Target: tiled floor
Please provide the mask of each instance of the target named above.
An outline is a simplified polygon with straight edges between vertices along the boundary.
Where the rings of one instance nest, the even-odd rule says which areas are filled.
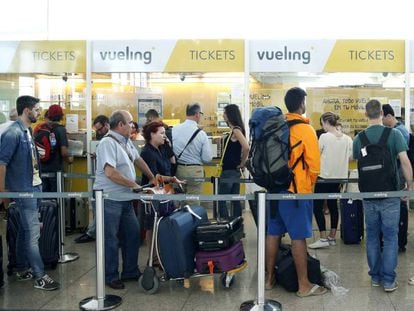
[[[371,288],[368,275],[364,244],[358,245],[345,245],[341,242],[327,249],[311,251],[313,255],[320,259],[322,264],[340,276],[342,286],[350,290],[345,296],[336,297],[330,292],[321,297],[299,298],[279,287],[266,292],[266,298],[279,301],[286,310],[414,310],[414,286],[407,285],[407,278],[414,273],[414,212],[411,212],[407,252],[400,254],[399,258],[398,277],[400,288],[392,293],[385,293],[382,288]],[[213,283],[209,277],[191,279],[190,288],[184,288],[182,284],[174,281],[161,283],[160,289],[155,295],[147,295],[139,292],[137,284],[128,282],[124,290],[117,291],[106,288],[107,293],[122,296],[124,302],[116,310],[200,310],[238,310],[242,302],[255,298],[257,292],[256,233],[250,212],[245,212],[246,231],[247,237],[244,242],[249,267],[236,276],[235,282],[230,289],[222,289],[218,275],[215,276]],[[17,282],[14,277],[5,276],[6,284],[0,291],[0,310],[78,310],[78,304],[84,298],[95,295],[95,243],[75,244],[72,240],[78,235],[71,235],[66,238],[65,250],[80,253],[80,259],[74,262],[60,265],[53,271],[48,273],[62,283],[62,289],[52,292],[46,292],[34,289],[32,282]],[[146,263],[146,246],[142,246],[140,256],[140,263]],[[5,222],[0,222],[0,231],[3,235],[3,246],[5,243]],[[7,264],[5,259],[3,266]]]

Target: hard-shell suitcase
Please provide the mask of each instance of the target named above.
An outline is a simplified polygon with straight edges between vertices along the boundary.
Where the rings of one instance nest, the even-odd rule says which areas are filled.
[[[240,216],[228,221],[216,221],[204,223],[200,224],[196,229],[195,238],[199,250],[214,251],[228,248],[238,241],[244,237],[244,229],[243,218]]]
[[[213,264],[213,272],[216,273],[226,272],[231,270],[235,268],[244,262],[245,255],[242,242],[238,241],[233,245],[229,248],[223,250],[215,251],[198,251],[195,256],[196,260],[196,268],[199,273],[208,274],[210,270],[210,265]]]
[[[195,266],[194,258],[196,249],[196,245],[194,239],[195,228],[201,223],[207,221],[207,214],[204,208],[200,206],[185,206],[184,208],[176,210],[169,216],[161,218],[159,222],[157,237],[157,246],[161,263],[167,278],[179,278],[188,277],[194,272]]]
[[[54,269],[57,265],[59,257],[59,236],[57,203],[53,200],[42,200],[39,204],[39,215],[41,224],[41,228],[39,242],[39,251],[45,265]],[[16,241],[19,228],[19,212],[13,201],[7,210],[7,226],[6,237],[8,252],[8,257],[7,274],[11,276],[16,266]]]
[[[0,236],[0,287],[1,289],[4,285],[4,278],[3,261],[3,242],[1,234]]]
[[[341,238],[345,244],[358,244],[362,239],[364,235],[364,220],[363,211],[362,200],[358,200],[340,199],[341,217]]]
[[[407,203],[404,201],[400,201],[400,219],[399,223],[398,240],[399,250],[401,251],[405,251],[406,249],[407,242],[408,228],[408,210]]]

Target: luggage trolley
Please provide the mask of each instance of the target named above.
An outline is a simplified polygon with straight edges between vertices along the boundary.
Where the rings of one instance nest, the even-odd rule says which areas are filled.
[[[168,214],[174,210],[173,202],[169,200],[163,201],[159,201],[154,205],[152,201],[148,201],[141,199],[141,201],[144,205],[146,213],[154,212],[153,228],[153,232],[151,241],[151,245],[149,255],[148,263],[143,273],[139,278],[138,283],[140,289],[144,292],[148,294],[152,294],[156,292],[159,288],[160,280],[153,265],[154,255],[154,251],[156,247],[156,241],[158,221],[161,213],[160,207],[164,204],[164,213]],[[150,194],[173,194],[173,187],[169,184],[160,183],[159,187],[154,187],[148,188],[149,184],[144,186],[138,191]],[[157,252],[157,257],[160,262],[159,257]]]
[[[230,288],[234,282],[234,275],[247,267],[242,244],[239,241],[229,248],[230,253],[235,251],[230,249],[236,247],[239,256],[237,264],[224,265],[216,264],[214,259],[209,260],[207,272],[205,269],[199,268],[197,273],[193,273],[196,263],[194,263],[194,255],[203,253],[202,251],[196,253],[196,242],[194,236],[197,227],[200,225],[200,229],[210,225],[210,229],[215,227],[207,222],[207,215],[205,211],[202,207],[196,207],[185,206],[178,209],[174,212],[165,208],[165,204],[173,203],[169,201],[161,201],[157,204],[153,204],[152,201],[141,200],[144,204],[154,212],[153,231],[149,255],[148,264],[143,273],[139,279],[139,288],[144,292],[148,294],[155,294],[159,288],[160,280],[153,265],[154,253],[158,260],[162,269],[164,272],[163,279],[180,281],[187,278],[191,278],[207,276],[216,273],[221,273],[220,280],[221,284],[226,288]],[[184,266],[190,266],[191,273],[185,273],[184,277],[175,275],[167,272],[170,268],[165,266],[165,264],[170,265],[167,259],[163,264],[162,254],[160,254],[160,238],[159,232],[160,224],[164,217],[168,217],[170,211],[172,219],[180,214],[185,214],[193,220],[194,229],[190,237],[194,249],[190,250],[182,245],[175,245],[177,249],[181,247],[191,254]],[[173,193],[172,187],[168,184],[158,188],[148,188],[142,190],[150,194],[169,194]],[[220,229],[232,227],[233,223],[240,223],[240,219],[233,221],[226,224],[221,223],[217,225]],[[208,256],[219,253],[221,251],[215,252],[207,251],[205,255]],[[243,227],[234,237],[243,233]],[[214,250],[214,248],[208,247],[206,249]],[[240,236],[236,239],[242,238]]]

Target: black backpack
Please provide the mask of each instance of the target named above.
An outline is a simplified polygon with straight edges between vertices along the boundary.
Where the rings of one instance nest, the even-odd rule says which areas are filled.
[[[408,157],[413,168],[414,168],[414,135],[410,133],[409,134],[409,139],[408,148],[409,148],[407,152]]]
[[[358,169],[359,179],[358,184],[360,192],[394,191],[397,190],[397,186],[396,169],[393,164],[394,160],[391,155],[391,153],[386,144],[392,129],[385,126],[378,143],[372,144],[367,137],[365,131],[360,132],[358,135],[361,141],[361,148],[358,163]]]
[[[291,245],[285,244],[280,244],[278,253],[276,261],[275,272],[275,276],[276,282],[290,292],[298,292],[298,278],[295,264],[294,259],[292,254]],[[307,255],[307,265],[308,275],[309,281],[313,284],[317,284],[323,286],[321,269],[319,260],[309,255],[309,252]]]
[[[292,181],[295,189],[294,176],[293,171],[297,164],[303,159],[303,155],[299,157],[291,168],[288,164],[291,150],[301,144],[301,140],[294,146],[290,146],[289,140],[290,138],[290,127],[299,123],[305,123],[301,120],[293,120],[287,121],[280,108],[276,107],[260,107],[254,109],[249,124],[251,145],[248,158],[246,162],[246,166],[253,178],[256,184],[269,190],[277,190],[275,191],[287,190]]]

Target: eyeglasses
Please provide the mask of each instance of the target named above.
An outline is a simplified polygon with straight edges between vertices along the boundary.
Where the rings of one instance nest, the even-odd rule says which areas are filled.
[[[205,114],[201,111],[198,112],[202,115],[203,115]]]

